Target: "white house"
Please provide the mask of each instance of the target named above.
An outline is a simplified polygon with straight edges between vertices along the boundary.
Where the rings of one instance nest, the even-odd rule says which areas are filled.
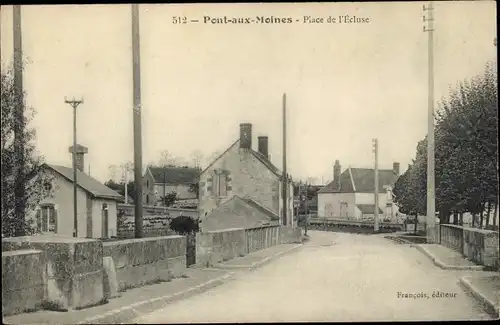
[[[98,238],[109,238],[117,235],[117,202],[123,200],[122,196],[87,174],[83,172],[83,155],[87,149],[82,146],[77,146],[77,237]],[[43,169],[53,176],[52,186],[53,196],[42,201],[30,217],[36,221],[36,231],[40,233],[54,233],[73,237],[74,225],[74,213],[73,196],[74,186],[73,169],[68,167],[46,164]]]
[[[334,180],[318,191],[318,216],[324,217],[359,220],[368,219],[373,219],[375,211],[375,186],[374,181],[375,173],[374,169],[358,168],[347,168],[341,174],[341,167],[338,159],[334,166]],[[379,169],[379,185],[378,193],[379,208],[378,212],[380,220],[395,221],[399,212],[397,207],[393,201],[392,189],[399,175],[399,163],[395,162],[392,170]]]

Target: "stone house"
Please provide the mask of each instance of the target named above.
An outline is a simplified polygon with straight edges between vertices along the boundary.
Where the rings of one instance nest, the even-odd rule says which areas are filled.
[[[244,122],[240,127],[240,137],[234,142],[200,174],[199,185],[199,208],[203,231],[209,230],[238,227],[253,227],[264,224],[276,223],[290,225],[294,225],[295,221],[293,205],[293,186],[290,176],[287,181],[287,207],[284,207],[282,197],[283,175],[270,161],[268,153],[268,137],[264,136],[258,137],[258,151],[252,150],[252,125]],[[287,220],[283,220],[284,209],[287,209]]]
[[[158,167],[148,166],[143,177],[143,204],[148,205],[163,205],[161,198],[167,194],[172,192],[176,192],[179,201],[196,201],[197,195],[195,191],[192,191],[192,185],[198,182],[197,178],[201,169],[188,167]]]
[[[338,159],[334,166],[334,180],[318,191],[318,217],[324,217],[361,220],[373,219],[375,211],[375,193],[374,181],[375,173],[374,169],[360,168],[353,168],[349,167],[341,173],[341,167]],[[392,190],[396,181],[399,176],[399,163],[395,162],[392,170],[386,169],[379,169],[379,212],[378,210],[380,220],[390,220],[394,222],[399,212],[398,207],[394,204]]]
[[[117,235],[117,203],[123,200],[122,196],[84,172],[84,154],[88,151],[85,147],[78,145],[76,157],[77,165],[77,225],[78,237],[97,238],[109,238]],[[73,201],[74,181],[72,168],[62,166],[45,164],[44,171],[51,174],[53,178],[51,185],[53,193],[52,197],[42,200],[36,210],[31,212],[29,217],[35,222],[36,232],[41,233],[51,233],[69,236],[73,236],[74,224],[74,210]]]

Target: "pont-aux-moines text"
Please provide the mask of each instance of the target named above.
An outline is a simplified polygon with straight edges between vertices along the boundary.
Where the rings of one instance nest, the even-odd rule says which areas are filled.
[[[250,17],[230,17],[226,16],[218,17],[208,16],[204,16],[202,21],[206,24],[289,24],[293,23],[293,19],[290,17],[262,16]]]

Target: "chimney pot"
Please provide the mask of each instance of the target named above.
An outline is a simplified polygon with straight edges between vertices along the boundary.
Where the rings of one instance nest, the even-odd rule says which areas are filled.
[[[393,165],[393,171],[396,176],[399,176],[400,170],[400,163],[396,162],[394,162]]]
[[[341,167],[339,160],[336,160],[335,163],[334,168],[334,172],[333,179],[337,190],[340,190],[341,185],[340,181]]]
[[[241,123],[240,126],[240,148],[245,149],[251,149],[252,147],[252,124],[250,123]]]
[[[75,152],[76,166],[79,171],[84,172],[85,165],[84,162],[84,156],[87,152],[88,154],[88,148],[79,144],[77,144],[75,150]],[[69,152],[72,153],[73,153],[73,146],[69,147]]]
[[[258,150],[262,155],[268,159],[269,159],[268,150],[268,137],[266,136],[259,136],[258,139]]]

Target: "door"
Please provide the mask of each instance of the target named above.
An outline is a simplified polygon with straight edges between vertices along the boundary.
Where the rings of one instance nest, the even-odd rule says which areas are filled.
[[[102,209],[102,238],[108,238],[108,228],[109,224],[108,217],[108,205],[105,203],[104,202]]]

